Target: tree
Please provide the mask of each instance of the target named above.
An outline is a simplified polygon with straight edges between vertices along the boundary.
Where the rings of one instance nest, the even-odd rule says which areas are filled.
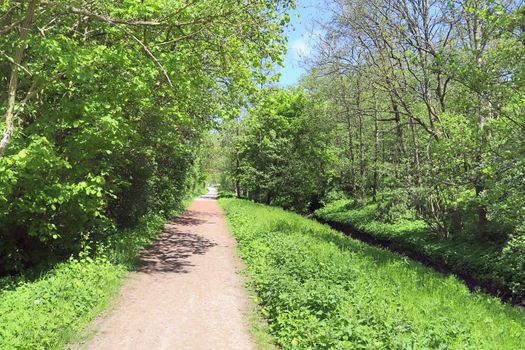
[[[519,71],[523,48],[521,38],[522,11],[517,1],[412,1],[392,2],[355,0],[329,3],[334,17],[322,26],[327,34],[319,42],[317,56],[311,60],[311,81],[308,86],[321,101],[330,101],[334,120],[344,120],[346,114],[348,166],[342,162],[334,166],[347,168],[350,175],[339,185],[344,189],[347,184],[356,204],[368,194],[377,197],[378,174],[383,174],[389,198],[383,208],[395,207],[394,203],[404,203],[428,223],[439,236],[445,237],[463,230],[472,230],[480,234],[494,232],[490,222],[490,198],[500,203],[502,199],[490,195],[494,180],[490,178],[487,166],[494,145],[499,143],[503,134],[497,135],[492,125],[508,124],[506,133],[515,135],[516,119],[504,110],[514,104],[512,94],[523,87]],[[470,225],[473,210],[477,211],[477,225]],[[366,172],[369,162],[380,168]],[[362,134],[374,142],[360,142]],[[358,187],[365,190],[358,195]],[[323,84],[317,83],[323,77]]]
[[[247,102],[258,84],[267,80],[263,73],[272,63],[280,61],[284,49],[283,28],[288,21],[287,9],[294,4],[288,1],[210,1],[205,3],[175,0],[113,1],[23,1],[7,0],[0,3],[0,80],[7,89],[0,94],[0,114],[5,119],[0,124],[3,133],[0,147],[0,238],[4,244],[0,249],[0,274],[17,271],[47,259],[64,257],[77,250],[84,239],[103,240],[118,227],[132,226],[149,212],[163,213],[167,216],[180,206],[182,198],[202,180],[202,144],[218,118],[229,118]]]
[[[235,140],[229,144],[229,171],[239,195],[241,187],[249,198],[269,204],[276,205],[302,212],[318,207],[331,176],[326,166],[331,157],[331,151],[326,138],[330,135],[330,125],[325,123],[323,116],[314,112],[315,108],[308,98],[307,94],[301,90],[268,88],[260,91],[257,98],[244,117],[231,126],[228,133],[224,135],[226,140]]]

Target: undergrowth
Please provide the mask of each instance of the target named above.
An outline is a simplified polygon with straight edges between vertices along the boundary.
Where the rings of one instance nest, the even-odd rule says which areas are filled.
[[[453,276],[445,276],[392,252],[367,245],[342,235],[326,226],[280,209],[234,199],[220,199],[231,229],[237,239],[240,253],[247,266],[247,271],[253,290],[260,300],[261,311],[268,320],[270,331],[282,349],[522,349],[525,342],[525,313],[502,303],[496,298],[480,293],[473,293]]]
[[[516,254],[507,254],[501,245],[458,236],[445,239],[441,239],[434,235],[423,221],[415,219],[403,220],[392,223],[385,222],[379,218],[377,204],[370,204],[365,207],[350,207],[351,200],[341,200],[330,203],[325,207],[316,211],[315,215],[323,220],[350,226],[359,231],[381,240],[394,243],[402,249],[409,250],[423,256],[435,264],[446,267],[455,273],[467,275],[483,283],[493,290],[500,288],[509,290],[514,300],[523,300],[525,296],[525,269],[523,259],[518,259]]]
[[[77,335],[98,313],[104,309],[119,287],[126,272],[134,268],[138,253],[152,241],[161,231],[166,220],[164,216],[159,214],[149,214],[143,218],[135,228],[116,232],[104,242],[93,242],[79,255],[57,265],[37,278],[17,277],[7,277],[0,279],[0,349],[60,349],[68,342],[74,340]],[[191,199],[186,199],[183,206],[187,208]]]

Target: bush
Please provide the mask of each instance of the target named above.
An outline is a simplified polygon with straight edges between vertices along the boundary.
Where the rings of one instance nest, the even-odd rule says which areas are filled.
[[[13,153],[0,158],[0,238],[2,242],[0,249],[0,276],[19,273],[26,269],[51,264],[79,251],[86,238],[102,241],[116,229],[133,228],[144,215],[154,212],[168,216],[180,209],[182,199],[198,185],[199,172],[194,172],[194,166],[185,154],[170,153],[169,160],[163,159],[164,155],[146,155],[144,151],[136,151],[125,160],[120,156],[128,154],[134,147],[122,149],[116,155],[95,156],[75,159],[78,149],[68,151],[52,143],[45,137],[31,136],[27,142],[13,145]]]
[[[220,187],[218,190],[218,198],[234,198],[236,197],[236,193],[233,191],[229,189],[224,187]]]
[[[386,222],[390,223],[394,223],[406,220],[415,219],[416,215],[416,210],[408,204],[410,203],[408,193],[404,190],[398,190],[396,191],[391,191],[388,201],[379,207],[378,208],[378,215]]]
[[[106,204],[105,179],[101,176],[88,176],[81,180],[66,175],[73,168],[69,162],[57,155],[55,147],[44,137],[33,137],[26,147],[20,149],[12,155],[0,158],[0,204],[3,209],[0,215],[0,238],[2,242],[0,249],[0,275],[21,270],[28,267],[33,263],[44,260],[53,252],[56,257],[65,251],[71,251],[80,248],[80,237],[96,223],[102,223],[102,213]]]
[[[132,229],[114,230],[106,238],[105,242],[93,242],[84,246],[82,252],[76,257],[72,257],[39,276],[32,278],[28,276],[0,278],[0,349],[60,349],[88,324],[106,305],[118,288],[127,271],[133,269],[139,252],[151,242],[161,232],[165,222],[164,216],[157,214],[148,214],[140,219],[137,225]],[[189,203],[189,196],[182,204],[185,208]]]
[[[347,197],[345,193],[343,191],[339,190],[331,190],[325,195],[322,201],[325,206],[328,202],[329,203],[343,199],[344,199]]]

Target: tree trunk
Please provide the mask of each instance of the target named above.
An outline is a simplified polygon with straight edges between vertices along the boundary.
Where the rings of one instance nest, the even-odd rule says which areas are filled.
[[[348,123],[349,145],[349,149],[351,164],[351,173],[352,189],[352,193],[355,207],[357,205],[358,201],[357,184],[357,180],[355,162],[355,156],[353,146],[353,131],[351,127],[350,118],[349,116],[348,119]]]
[[[413,148],[413,153],[416,179],[415,184],[418,188],[422,185],[421,164],[420,159],[419,144],[417,132],[414,122],[412,118],[409,118],[409,123],[412,136]]]
[[[383,172],[381,175],[381,203],[384,203],[385,199],[385,176]],[[385,137],[383,137],[382,140],[381,144],[382,152],[382,164],[385,164],[386,159],[385,154]]]
[[[24,41],[26,40],[29,29],[33,19],[38,0],[32,0],[28,7],[24,21],[20,26],[19,36],[20,44],[15,50],[10,79],[8,87],[8,94],[7,109],[5,115],[5,122],[6,124],[2,139],[0,142],[0,158],[4,155],[6,151],[15,130],[14,113],[16,102],[16,96],[19,78],[19,67],[22,62],[26,46]]]
[[[241,197],[241,186],[239,177],[240,171],[240,166],[239,153],[237,149],[237,147],[235,147],[235,185],[236,197],[239,198]],[[239,129],[237,124],[235,131],[237,140],[239,137],[239,133],[240,135]]]
[[[392,110],[394,114],[395,121],[396,127],[396,131],[399,142],[398,153],[398,163],[404,157],[407,151],[407,150],[404,138],[403,128],[401,124],[401,113],[400,113],[398,104],[396,103],[392,97],[391,98]]]
[[[454,208],[451,214],[452,228],[452,232],[454,233],[458,233],[462,231],[464,226],[463,220],[462,217],[461,212],[458,208]]]
[[[488,224],[488,217],[487,208],[484,204],[480,204],[479,206],[478,204],[478,226],[481,231],[485,230]],[[479,199],[479,197],[484,190],[484,188],[481,184],[477,183],[475,187],[476,195]]]
[[[241,193],[240,182],[238,179],[235,179],[235,185],[236,197],[239,198],[241,197]]]
[[[379,152],[379,130],[378,126],[377,105],[377,101],[375,100],[374,123],[374,162],[373,177],[372,192],[372,196],[373,202],[377,202],[378,180],[379,176],[378,172]]]
[[[415,180],[414,185],[418,188],[420,188],[422,184],[421,165],[420,159],[419,142],[417,132],[414,121],[410,116],[409,119],[409,124],[411,132],[413,147],[413,158],[415,174]],[[416,194],[413,190],[409,191],[412,201],[415,205],[417,212],[422,213],[424,209],[423,200],[420,196],[421,196],[420,191],[416,191]]]
[[[357,81],[357,86],[356,102],[358,118],[359,147],[360,173],[360,192],[361,206],[365,207],[366,203],[366,173],[365,152],[365,148],[363,135],[364,131],[363,120],[363,116],[361,112],[361,91],[360,80],[358,76]]]
[[[485,92],[481,89],[478,93],[478,103],[479,105],[477,110],[478,116],[478,124],[480,131],[480,143],[476,160],[477,165],[481,164],[482,156],[482,147],[485,142],[484,126],[486,121],[492,114],[490,102],[487,99]],[[480,18],[476,11],[472,23],[472,39],[477,67],[481,70],[483,67],[483,53],[481,44],[482,36],[482,30]],[[488,223],[487,212],[487,208],[483,203],[478,206],[478,225],[480,230],[484,231]],[[479,198],[484,189],[481,178],[482,178],[483,174],[479,170],[475,182],[475,186],[476,197]]]
[[[355,162],[355,155],[353,147],[353,130],[350,110],[348,105],[348,101],[344,97],[345,111],[345,118],[347,126],[348,136],[348,146],[350,162],[351,179],[352,193],[354,202],[354,206],[357,206],[358,201],[357,186],[357,182]]]

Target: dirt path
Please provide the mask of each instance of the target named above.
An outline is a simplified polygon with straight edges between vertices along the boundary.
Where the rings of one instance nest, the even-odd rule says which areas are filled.
[[[88,349],[149,349],[172,349],[183,350],[216,349],[241,350],[254,348],[244,316],[247,299],[242,285],[243,281],[238,272],[241,266],[234,252],[235,241],[229,235],[223,214],[215,198],[215,192],[212,188],[209,194],[200,198],[179,218],[167,225],[164,232],[153,246],[141,255],[141,266],[125,282],[118,298],[116,307],[109,317],[101,321],[97,328],[97,335],[86,344]]]

